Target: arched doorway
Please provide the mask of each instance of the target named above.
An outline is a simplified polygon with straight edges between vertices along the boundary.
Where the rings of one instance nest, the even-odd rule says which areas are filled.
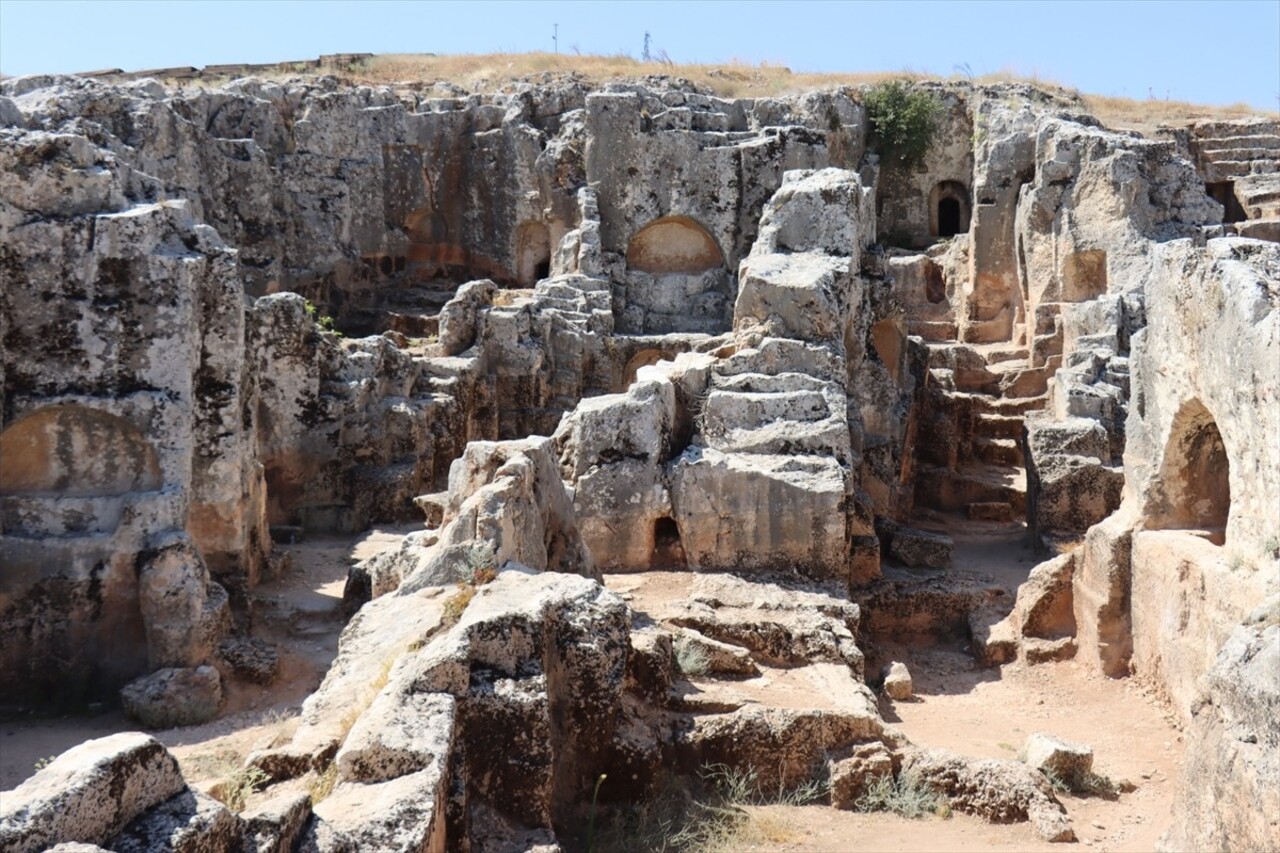
[[[734,292],[733,278],[718,243],[703,225],[686,216],[667,216],[649,223],[634,234],[627,245],[625,281],[615,284],[614,302],[615,330],[622,334],[662,334],[676,332],[715,333],[727,330],[731,324]]]
[[[930,214],[930,233],[934,238],[949,238],[968,231],[970,222],[970,206],[968,190],[962,183],[955,181],[943,181],[936,185],[930,194],[929,208]]]

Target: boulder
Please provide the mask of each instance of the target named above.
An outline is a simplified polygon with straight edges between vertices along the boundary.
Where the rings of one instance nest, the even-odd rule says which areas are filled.
[[[1086,745],[1067,742],[1043,733],[1034,733],[1029,736],[1024,748],[1024,759],[1027,765],[1045,774],[1050,774],[1074,789],[1078,788],[1092,770],[1093,756],[1093,749]]]
[[[476,340],[478,322],[481,309],[491,304],[498,287],[488,279],[469,282],[461,286],[441,311],[439,317],[439,340],[444,353],[450,356],[458,355],[471,347]]]
[[[261,640],[247,637],[230,637],[217,644],[217,654],[221,661],[237,676],[253,683],[264,685],[272,683],[279,669],[279,656],[276,647]]]
[[[857,809],[859,801],[873,784],[884,779],[891,779],[894,773],[893,758],[887,747],[878,740],[869,743],[855,745],[845,753],[828,761],[828,773],[832,806],[839,809],[850,810]]]
[[[310,793],[280,793],[239,814],[244,826],[243,835],[244,847],[253,853],[292,853],[312,815],[312,805]]]
[[[858,605],[828,593],[790,588],[771,583],[753,582],[731,575],[709,573],[697,575],[689,601],[678,603],[662,615],[670,623],[695,630],[703,636],[749,650],[753,658],[769,665],[786,667],[817,662],[842,663],[860,683],[864,674],[864,657],[857,645],[857,631],[862,612]]]
[[[890,698],[896,701],[907,701],[913,698],[913,684],[911,675],[906,665],[901,662],[895,661],[885,667],[883,674],[883,692]]]
[[[695,772],[708,765],[721,765],[742,772],[751,771],[768,785],[790,789],[820,776],[826,755],[838,753],[856,743],[879,738],[883,732],[883,722],[876,711],[870,691],[861,686],[856,705],[838,710],[772,708],[748,705],[734,712],[694,716],[689,729],[676,732],[676,756],[680,767],[688,772]]]
[[[1041,838],[1053,842],[1064,842],[1076,840],[1069,819],[1042,774],[1017,761],[989,759],[977,760],[965,758],[944,750],[933,749],[910,752],[903,759],[902,772],[948,799],[954,809],[981,817],[989,822],[1002,823],[1029,820]]]
[[[217,716],[222,697],[221,680],[217,670],[211,666],[163,669],[133,681],[120,690],[120,698],[126,714],[148,727],[160,729],[204,723]]]
[[[186,789],[176,760],[156,739],[141,733],[124,733],[85,742],[62,754],[13,791],[0,796],[0,848],[15,853],[33,853],[63,842],[106,844],[135,819]]]
[[[954,544],[951,536],[907,527],[899,527],[894,530],[890,541],[889,555],[911,568],[926,568],[941,569],[950,568]]]
[[[369,784],[347,781],[340,782],[328,796],[313,808],[321,825],[305,828],[300,846],[306,850],[313,842],[317,849],[445,851],[445,809],[448,785],[436,769],[428,769],[385,781]]]

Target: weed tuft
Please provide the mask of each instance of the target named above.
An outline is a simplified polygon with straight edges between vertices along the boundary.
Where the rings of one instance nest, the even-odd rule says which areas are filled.
[[[328,797],[336,785],[338,777],[338,768],[336,762],[330,761],[323,770],[313,775],[308,782],[307,786],[313,806]]]
[[[701,676],[707,674],[709,667],[709,660],[705,652],[693,643],[678,639],[674,649],[676,666],[681,673],[688,676]]]
[[[919,777],[911,773],[903,773],[896,779],[886,776],[873,782],[855,804],[856,810],[866,812],[889,812],[911,819],[919,819],[932,815],[949,817],[951,813],[950,805],[947,799],[925,785]]]
[[[243,811],[250,795],[262,789],[269,781],[267,774],[258,767],[247,766],[239,768],[226,777],[217,790],[218,797],[234,814]]]

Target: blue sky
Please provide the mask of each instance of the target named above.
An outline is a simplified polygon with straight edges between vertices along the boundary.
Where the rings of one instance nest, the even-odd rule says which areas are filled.
[[[336,52],[475,53],[551,50],[553,23],[559,23],[560,51],[641,54],[644,31],[676,61],[778,63],[799,71],[916,70],[948,75],[966,64],[976,74],[1005,69],[1047,78],[1094,93],[1140,98],[1156,97],[1215,104],[1246,102],[1257,108],[1280,110],[1280,0],[1148,0],[1144,2],[726,2],[436,2],[219,0],[215,2],[0,0],[0,70],[8,74],[292,60]]]

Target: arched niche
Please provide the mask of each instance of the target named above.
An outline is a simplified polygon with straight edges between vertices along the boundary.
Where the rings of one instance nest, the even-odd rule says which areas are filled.
[[[663,351],[655,348],[648,348],[640,351],[630,358],[624,368],[622,390],[628,388],[636,379],[639,369],[655,364],[665,358],[669,358]]]
[[[715,240],[707,230],[693,219],[683,216],[670,216],[653,221],[637,231],[629,243],[626,256],[628,269],[653,274],[683,273],[697,274],[725,266],[724,256]]]
[[[936,184],[930,194],[929,202],[930,234],[936,238],[947,238],[969,231],[971,209],[968,190],[962,183],[955,181],[943,181]]]
[[[516,232],[516,256],[517,278],[522,286],[532,286],[550,275],[551,242],[549,228],[542,222],[530,221],[520,225]]]
[[[403,227],[409,243],[404,262],[392,267],[394,272],[406,272],[411,279],[419,281],[438,279],[449,279],[459,282],[482,278],[489,278],[502,285],[516,284],[516,276],[504,264],[454,242],[443,213],[428,207],[415,210],[407,214]]]
[[[111,496],[160,489],[162,479],[156,450],[137,427],[115,415],[78,405],[54,405],[36,410],[16,420],[0,434],[0,495],[12,496],[81,497]]]
[[[1157,504],[1148,515],[1148,527],[1154,529],[1185,529],[1209,532],[1209,538],[1217,544],[1224,544],[1231,506],[1230,459],[1214,417],[1199,400],[1186,402],[1174,418],[1160,469]]]

